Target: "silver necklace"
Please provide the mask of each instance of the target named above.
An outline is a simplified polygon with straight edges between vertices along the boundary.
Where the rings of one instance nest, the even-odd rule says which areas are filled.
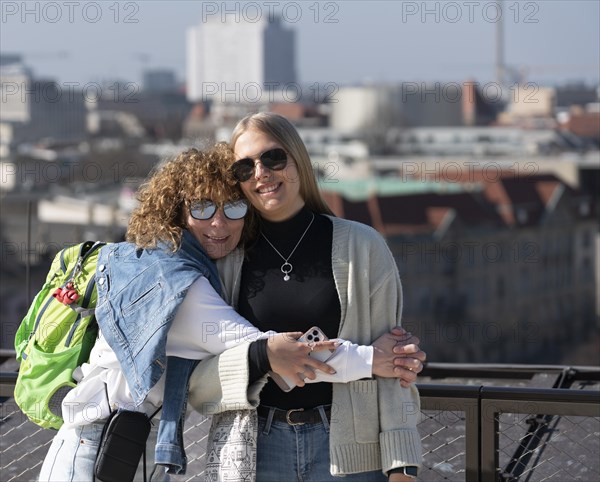
[[[291,252],[287,258],[282,255],[275,247],[261,230],[261,234],[267,242],[281,258],[284,262],[280,269],[284,275],[283,280],[287,282],[290,278],[289,273],[291,273],[293,269],[293,265],[288,261],[292,256],[305,236],[307,232],[311,226],[315,218],[314,213],[312,213],[312,218],[310,222],[300,238]]]

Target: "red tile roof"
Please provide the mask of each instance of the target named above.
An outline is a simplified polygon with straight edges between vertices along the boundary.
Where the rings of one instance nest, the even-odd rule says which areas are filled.
[[[336,215],[361,222],[372,226],[383,234],[391,235],[410,234],[433,234],[452,215],[466,226],[487,226],[491,228],[532,226],[539,223],[556,195],[557,191],[561,187],[573,197],[572,207],[575,218],[590,217],[590,213],[583,215],[579,211],[579,202],[586,202],[583,195],[564,184],[553,174],[526,176],[503,176],[493,182],[482,177],[482,191],[443,194],[437,193],[425,193],[406,195],[382,196],[373,196],[365,201],[351,201],[334,192],[323,192],[325,199]]]

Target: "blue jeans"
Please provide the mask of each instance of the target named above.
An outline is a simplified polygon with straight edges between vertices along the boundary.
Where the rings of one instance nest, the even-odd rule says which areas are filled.
[[[375,471],[335,477],[330,474],[329,439],[329,423],[323,410],[321,410],[322,422],[300,425],[290,425],[286,422],[270,421],[263,417],[258,416],[257,471],[256,482],[280,482],[284,481],[317,482],[340,482],[340,480],[358,482],[385,482],[388,478],[380,471]]]
[[[100,422],[68,429],[63,426],[57,433],[44,460],[39,477],[39,482],[75,482],[92,481],[95,462],[104,424]],[[149,480],[166,482],[170,479],[161,466],[156,466],[156,472],[151,476],[154,467],[153,460],[152,440],[156,440],[156,427],[153,431],[147,444],[147,469]],[[134,480],[143,480],[143,460],[141,460]]]
[[[55,436],[44,460],[39,478],[39,482],[68,482],[91,481],[98,447],[104,425],[103,423],[94,423],[69,429],[62,427]]]

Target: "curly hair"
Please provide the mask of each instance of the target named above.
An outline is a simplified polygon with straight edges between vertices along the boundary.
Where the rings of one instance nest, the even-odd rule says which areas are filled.
[[[233,152],[226,143],[219,143],[210,149],[203,151],[194,148],[187,150],[158,168],[140,188],[137,194],[139,205],[133,212],[130,219],[126,236],[127,241],[134,243],[139,248],[156,248],[161,242],[166,244],[173,252],[179,249],[183,230],[187,228],[187,214],[189,205],[193,200],[210,199],[217,203],[244,198],[240,188],[230,174],[228,169],[233,160]],[[246,219],[242,241],[247,237],[253,223],[250,209]]]

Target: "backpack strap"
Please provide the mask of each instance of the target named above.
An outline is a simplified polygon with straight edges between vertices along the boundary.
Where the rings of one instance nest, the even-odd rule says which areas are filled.
[[[95,312],[95,308],[87,308],[87,309],[77,305],[72,304],[70,305],[66,305],[68,306],[82,317],[86,317],[94,314]]]
[[[80,270],[83,263],[87,257],[106,244],[105,242],[95,241],[97,242],[89,241],[85,241],[81,246],[76,267],[71,276],[75,275],[77,270]],[[75,304],[67,305],[82,317],[92,316],[95,312],[95,308],[85,308]],[[92,279],[87,290],[91,293],[95,285],[95,279]],[[89,293],[86,291],[83,303],[86,304]]]

